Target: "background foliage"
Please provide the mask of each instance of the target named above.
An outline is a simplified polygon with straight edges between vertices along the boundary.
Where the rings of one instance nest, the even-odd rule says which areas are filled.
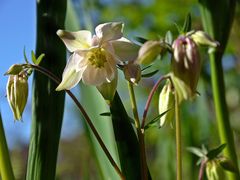
[[[73,8],[68,9],[68,18],[66,25],[69,30],[86,29],[93,30],[94,26],[102,22],[113,21],[123,21],[125,24],[125,35],[131,38],[139,36],[151,39],[164,36],[167,30],[171,30],[176,38],[177,30],[174,23],[183,24],[185,17],[189,11],[192,15],[193,29],[202,29],[200,18],[200,14],[197,2],[190,0],[139,0],[91,0],[87,1],[79,0],[73,0]],[[200,147],[203,144],[211,148],[215,147],[219,145],[219,140],[214,113],[210,80],[209,63],[208,58],[203,56],[203,68],[198,88],[200,95],[195,101],[185,103],[181,112],[183,129],[183,147],[196,146]],[[76,134],[69,138],[61,139],[57,168],[57,179],[95,179],[99,177],[104,177],[104,170],[99,170],[99,165],[96,159],[97,156],[93,150],[94,143],[89,143],[88,134],[83,125],[82,128],[76,128]],[[238,157],[240,157],[240,125],[239,121],[240,111],[240,81],[238,80],[240,69],[240,9],[238,4],[234,22],[226,52],[223,60],[225,76],[226,90],[226,97],[237,148]],[[174,130],[170,127],[163,127],[162,129],[152,128],[147,131],[146,136],[147,157],[150,171],[152,175],[153,179],[175,179],[175,151]],[[143,79],[137,90],[137,100],[140,105],[140,112],[142,112],[148,94],[156,79],[156,77],[168,71],[169,65],[169,61],[159,61],[155,68],[159,68],[160,72],[152,78],[148,79]],[[12,149],[11,155],[14,172],[18,180],[25,178],[28,144],[22,144],[16,149]],[[196,179],[199,167],[196,166],[197,158],[185,149],[183,149],[183,175],[185,178]],[[126,108],[130,112],[130,104],[125,82],[120,82],[118,88],[121,96]],[[157,115],[158,107],[158,96],[156,95],[151,107],[149,115],[154,118]],[[78,111],[74,111],[75,115],[65,115],[67,119],[81,118]],[[101,118],[97,123],[102,124],[109,123],[107,118]],[[84,93],[84,97],[80,90],[80,97],[86,103],[86,98],[89,94]],[[4,124],[8,123],[12,119],[5,119]],[[169,57],[163,57],[167,60]],[[82,120],[77,123],[81,124]],[[201,50],[206,52],[206,49]],[[79,92],[77,88],[76,92]]]

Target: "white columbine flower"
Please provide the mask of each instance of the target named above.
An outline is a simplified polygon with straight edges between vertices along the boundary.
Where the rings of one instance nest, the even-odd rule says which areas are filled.
[[[116,78],[117,72],[116,74],[117,69],[116,64],[122,61],[132,61],[136,59],[139,47],[123,37],[123,23],[117,22],[111,22],[98,25],[95,30],[96,35],[92,35],[90,31],[84,30],[79,31],[75,32],[69,32],[61,30],[57,30],[57,35],[62,39],[66,46],[69,51],[73,53],[70,57],[68,62],[64,70],[63,74],[62,81],[56,90],[71,89],[82,79],[84,83],[89,85],[100,86],[106,83],[110,83],[114,79]]]

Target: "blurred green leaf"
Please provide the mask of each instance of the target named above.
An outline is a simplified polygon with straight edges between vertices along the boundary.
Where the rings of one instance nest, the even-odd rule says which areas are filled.
[[[211,150],[207,153],[207,156],[209,160],[216,158],[223,150],[226,146],[226,142],[225,144],[223,144],[216,148]]]
[[[160,71],[158,70],[156,70],[149,73],[143,74],[141,76],[144,78],[152,77],[153,76],[158,72]]]
[[[173,110],[171,109],[173,108],[169,109],[166,111],[160,114],[151,120],[145,125],[144,129],[146,130],[151,127],[156,126],[158,126],[154,123],[156,123],[161,120],[159,119],[164,115],[171,110]]]
[[[185,20],[184,24],[182,28],[182,32],[185,33],[189,32],[191,30],[191,26],[192,22],[191,23],[192,19],[191,21],[191,15],[192,14],[188,13]]]

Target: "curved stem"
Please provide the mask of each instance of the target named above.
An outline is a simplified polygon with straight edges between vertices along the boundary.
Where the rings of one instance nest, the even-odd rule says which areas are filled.
[[[157,82],[156,82],[151,91],[148,97],[144,110],[142,122],[141,127],[141,129],[144,129],[146,119],[147,115],[150,105],[151,102],[154,94],[157,90],[159,86],[162,81],[169,78],[170,80],[172,79],[168,76],[162,76],[162,78],[161,76]]]
[[[122,173],[118,166],[112,157],[110,153],[104,143],[96,129],[92,122],[90,118],[80,103],[74,95],[70,90],[65,90],[68,95],[70,96],[81,112],[96,138],[104,152],[112,165],[120,177],[124,180],[125,178]],[[42,73],[47,76],[52,80],[56,82],[58,84],[61,82],[58,77],[57,77],[52,73],[50,72],[46,69],[40,66],[35,65],[31,64],[26,66],[30,66],[30,68],[32,68]]]
[[[4,132],[4,127],[3,127],[1,115],[0,116],[0,179],[2,178],[3,180],[6,179],[13,180],[15,179],[14,176],[11,162],[8,149],[6,140]]]
[[[177,93],[175,90],[175,113],[176,129],[176,164],[177,168],[176,166],[177,172],[177,180],[182,180],[182,162],[181,147],[182,149],[181,144],[181,123],[180,119],[179,102]]]
[[[144,133],[144,129],[141,129],[140,124],[140,122],[138,114],[137,106],[135,96],[133,85],[131,82],[128,82],[129,95],[130,95],[132,109],[134,117],[135,126],[137,130],[137,133],[139,141],[140,150],[141,168],[141,178],[142,180],[146,180],[148,179],[147,168],[146,155],[145,150]]]

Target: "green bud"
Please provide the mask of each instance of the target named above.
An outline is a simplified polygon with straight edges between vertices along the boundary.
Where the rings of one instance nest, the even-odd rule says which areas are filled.
[[[23,65],[21,64],[15,64],[13,65],[12,65],[4,75],[18,75],[23,69]]]
[[[7,98],[10,106],[14,115],[15,120],[20,120],[26,104],[27,103],[28,93],[28,85],[27,76],[23,73],[18,74],[20,75],[10,75],[8,81],[6,91],[7,89]]]
[[[208,46],[215,47],[219,46],[219,42],[216,41],[211,38],[206,32],[202,31],[197,31],[193,33],[192,32],[191,37],[194,41],[196,43],[199,45],[204,45]]]
[[[161,127],[166,123],[172,122],[174,115],[174,96],[171,83],[168,81],[164,86],[159,96],[159,114],[165,113],[165,112],[167,113],[163,115],[160,119],[160,127]],[[166,112],[167,110],[169,112]]]
[[[96,86],[98,90],[101,94],[108,104],[111,104],[109,103],[113,100],[116,90],[117,87],[118,75],[116,71],[115,78],[109,83],[107,82],[102,84],[98,86]]]
[[[129,62],[131,63],[128,63],[126,66],[125,64],[123,70],[125,77],[125,79],[131,82],[136,85],[137,85],[141,78],[141,69],[139,64],[133,63]]]
[[[217,161],[218,160],[210,160],[212,161],[208,161],[206,164],[206,173],[208,180],[218,180],[223,179],[220,177],[223,177],[223,170]]]
[[[143,45],[140,49],[138,54],[137,63],[139,64],[148,65],[153,62],[156,58],[161,52],[163,48],[162,47],[160,42],[158,41],[148,41],[143,44]]]

